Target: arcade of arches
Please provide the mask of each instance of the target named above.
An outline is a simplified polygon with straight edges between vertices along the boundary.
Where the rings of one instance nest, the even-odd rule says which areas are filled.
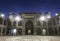
[[[36,18],[37,18],[41,15],[37,14],[38,15],[34,14],[26,14],[23,18],[23,15],[21,15],[23,19],[26,19],[28,21],[23,20],[18,22],[18,26],[15,25],[17,25],[15,21],[13,22],[13,26],[11,25],[11,21],[9,19],[5,20],[4,20],[4,24],[2,25],[6,25],[7,26],[2,26],[0,25],[0,35],[60,35],[60,26],[58,26],[58,22],[59,24],[58,20],[57,23],[55,23],[56,21],[53,20],[53,24],[52,21],[47,22],[47,23],[44,21],[42,24],[41,22],[36,20]],[[2,24],[3,23],[2,19],[0,17],[0,24]],[[47,24],[48,23],[48,26]]]

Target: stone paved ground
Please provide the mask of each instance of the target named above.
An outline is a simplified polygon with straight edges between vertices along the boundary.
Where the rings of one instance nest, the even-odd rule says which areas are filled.
[[[60,36],[36,36],[28,35],[30,36],[27,35],[25,36],[0,36],[0,41],[60,41]]]

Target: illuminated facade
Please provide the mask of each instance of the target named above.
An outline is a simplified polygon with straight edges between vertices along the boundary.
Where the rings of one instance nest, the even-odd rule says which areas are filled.
[[[60,24],[60,21],[58,20],[58,17],[60,18],[59,16],[56,16],[57,17],[51,18],[50,12],[47,12],[45,13],[44,18],[42,17],[42,19],[41,19],[42,13],[40,12],[39,13],[36,13],[36,12],[25,12],[24,13],[22,12],[22,13],[21,12],[17,15],[16,16],[13,13],[10,13],[10,15],[8,19],[5,18],[0,18],[0,23],[1,25],[0,25],[0,35],[60,35],[60,27],[58,25]],[[57,19],[55,20],[55,19]],[[17,16],[17,17],[16,16]],[[41,20],[40,19],[41,19]],[[43,21],[44,20],[44,21]],[[59,22],[58,21],[59,21]],[[59,24],[58,23],[59,23]]]

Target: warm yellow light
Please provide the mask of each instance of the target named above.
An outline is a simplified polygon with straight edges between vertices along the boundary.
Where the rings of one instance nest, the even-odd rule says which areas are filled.
[[[52,17],[48,16],[46,17],[49,19]]]

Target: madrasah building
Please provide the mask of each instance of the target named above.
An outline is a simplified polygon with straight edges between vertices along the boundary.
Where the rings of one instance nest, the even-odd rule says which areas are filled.
[[[52,18],[51,17],[51,13],[49,12],[45,12],[45,14],[43,14],[40,12],[21,12],[17,15],[13,15],[15,14],[12,12],[8,13],[10,14],[9,17],[10,18],[5,18],[5,15],[4,14],[0,14],[0,36],[4,36],[7,35],[5,36],[18,35],[60,35],[60,15],[56,14],[56,16]]]

